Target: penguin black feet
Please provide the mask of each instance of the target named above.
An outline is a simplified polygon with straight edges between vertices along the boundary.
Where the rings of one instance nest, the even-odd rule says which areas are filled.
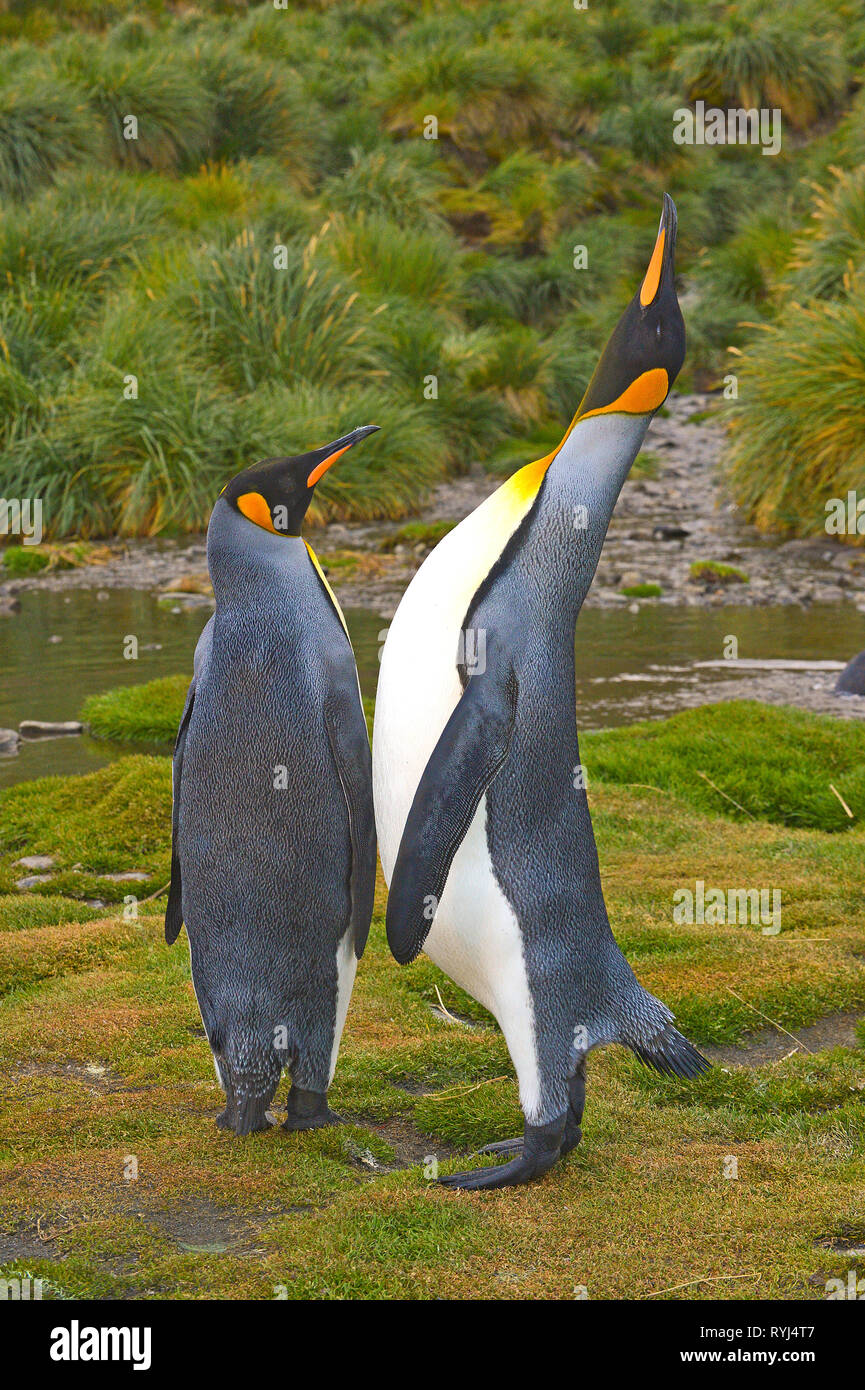
[[[480,1152],[497,1152],[510,1153],[519,1151],[519,1156],[506,1164],[443,1176],[437,1180],[441,1185],[462,1190],[483,1190],[523,1184],[540,1177],[555,1165],[561,1152],[568,1115],[567,1111],[548,1124],[535,1126],[526,1121],[523,1140],[508,1140],[489,1146]]]
[[[328,1108],[326,1093],[304,1090],[292,1084],[287,1103],[287,1117],[282,1128],[291,1131],[303,1131],[343,1123],[342,1118]]]
[[[569,1105],[562,1116],[545,1126],[533,1126],[526,1122],[524,1136],[490,1143],[479,1150],[481,1154],[515,1155],[514,1161],[499,1166],[446,1176],[438,1180],[441,1184],[463,1190],[475,1190],[521,1184],[543,1175],[562,1157],[573,1150],[580,1142],[582,1135],[581,1125],[585,1101],[585,1059],[569,1081]]]
[[[222,1130],[231,1130],[240,1136],[270,1130],[271,1124],[264,1112],[239,1114],[236,1109],[227,1105],[225,1110],[216,1118],[215,1125]]]
[[[569,1103],[561,1152],[562,1158],[576,1147],[582,1138],[582,1120],[585,1103],[586,1082],[585,1067],[585,1057],[579,1063],[574,1075],[569,1080]]]

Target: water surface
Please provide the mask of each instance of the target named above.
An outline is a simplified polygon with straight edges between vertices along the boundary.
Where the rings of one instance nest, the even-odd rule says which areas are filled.
[[[847,659],[865,646],[865,617],[851,605],[770,608],[730,607],[711,609],[645,604],[634,614],[625,609],[586,609],[580,616],[576,637],[578,722],[581,728],[612,726],[668,712],[707,682],[737,678],[734,672],[700,670],[695,663],[722,658],[727,637],[736,636],[741,658]],[[28,591],[21,594],[21,612],[0,619],[0,727],[16,727],[22,718],[65,720],[78,718],[85,697],[118,685],[137,684],[166,674],[191,673],[193,651],[199,634],[211,611],[210,606],[164,608],[149,591],[121,590]],[[50,774],[82,773],[101,766],[131,749],[86,737],[23,742],[18,756],[0,759],[0,785]],[[355,648],[364,695],[374,695],[378,671],[378,652],[387,621],[367,609],[347,609],[346,616]],[[138,639],[138,660],[124,660],[124,640],[132,634]],[[170,751],[162,744],[152,751]]]

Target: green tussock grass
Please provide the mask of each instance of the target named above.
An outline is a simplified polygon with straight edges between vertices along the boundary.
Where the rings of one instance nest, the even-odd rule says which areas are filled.
[[[846,1270],[850,1260],[825,1246],[862,1229],[857,1174],[865,1151],[860,1052],[841,1047],[746,1069],[716,1067],[692,1085],[651,1075],[619,1048],[592,1055],[582,1145],[540,1183],[488,1196],[453,1196],[428,1181],[435,1172],[465,1167],[480,1144],[519,1132],[521,1117],[508,1051],[494,1021],[424,958],[408,969],[397,968],[385,946],[381,879],[369,946],[360,967],[331,1097],[346,1126],[290,1136],[278,1129],[243,1141],[215,1129],[221,1101],[191,986],[187,951],[163,945],[158,903],[127,923],[119,911],[87,911],[63,890],[61,873],[45,894],[0,896],[0,1050],[7,1096],[0,1120],[0,1253],[4,1276],[28,1268],[52,1296],[211,1298],[571,1298],[579,1284],[594,1298],[638,1297],[710,1274],[749,1273],[746,1290],[735,1281],[690,1286],[688,1297],[820,1298],[825,1279]],[[823,1013],[865,1004],[861,829],[844,836],[762,822],[738,823],[679,794],[600,781],[595,775],[589,792],[611,922],[641,981],[675,1009],[680,1025],[700,1044],[746,1042],[764,1012],[792,1031]],[[1,794],[0,873],[26,847],[101,870],[141,857],[167,868],[169,848],[169,760],[134,757],[82,778],[49,779]],[[675,889],[699,876],[712,883],[773,883],[784,895],[784,931],[771,939],[746,926],[676,925],[671,914]],[[771,742],[751,709],[757,776]],[[463,1025],[436,1017],[437,991]],[[138,1180],[123,1177],[129,1154],[138,1159]],[[723,1177],[731,1153],[739,1164],[735,1182]]]
[[[815,477],[837,495],[857,463],[860,392],[841,337],[853,342],[854,324],[817,335],[828,368],[810,397],[797,378],[797,353],[810,329],[793,312],[842,293],[860,258],[864,26],[842,0],[824,6],[817,25],[803,0],[789,0],[782,17],[713,0],[708,16],[700,0],[649,8],[631,0],[576,15],[553,0],[534,5],[440,6],[434,24],[425,7],[341,0],[280,11],[242,1],[189,12],[158,0],[52,6],[35,0],[0,13],[0,34],[11,42],[0,68],[0,496],[41,495],[52,536],[175,533],[201,529],[225,480],[258,457],[309,448],[369,419],[382,433],[340,462],[317,490],[312,520],[406,516],[438,480],[478,462],[504,473],[554,448],[575,411],[605,339],[644,273],[664,188],[673,190],[680,210],[679,268],[688,287],[689,357],[680,384],[718,385],[729,345],[745,349],[734,488],[759,526],[814,529],[806,500]],[[700,151],[673,143],[674,111],[691,102],[781,109],[786,127],[781,153],[769,160],[749,146]],[[841,429],[821,439],[814,404],[824,398]],[[438,119],[437,139],[423,138],[429,113]]]

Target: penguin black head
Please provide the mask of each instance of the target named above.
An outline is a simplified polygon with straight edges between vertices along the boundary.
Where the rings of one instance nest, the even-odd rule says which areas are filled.
[[[265,530],[280,535],[299,537],[302,523],[312,498],[315,485],[331,465],[348,449],[379,429],[375,424],[358,428],[326,445],[300,455],[266,459],[242,471],[227,484],[221,495],[235,511]]]
[[[613,331],[590,381],[574,421],[610,412],[641,415],[651,414],[662,404],[682,366],[685,353],[685,328],[675,289],[675,249],[677,222],[675,205],[669,195],[664,194],[663,209],[657,239],[643,282]]]

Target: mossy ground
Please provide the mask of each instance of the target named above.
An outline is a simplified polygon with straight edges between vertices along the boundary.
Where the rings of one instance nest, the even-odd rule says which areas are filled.
[[[648,721],[618,729],[589,732],[581,738],[581,749],[590,777],[626,785],[650,785],[672,791],[698,809],[741,819],[758,817],[782,824],[845,832],[865,813],[865,728],[853,721],[828,718],[793,708],[764,706],[752,701],[731,701],[689,709],[663,720]],[[119,687],[88,699],[79,713],[95,736],[137,744],[174,743],[190,679],[180,674],[135,686]],[[368,717],[372,717],[372,700],[364,701]],[[854,813],[851,819],[839,796]],[[659,586],[643,585],[641,591]],[[729,755],[735,745],[736,759]]]
[[[826,1278],[845,1273],[853,1261],[831,1245],[865,1240],[865,1082],[861,1047],[840,1048],[743,1069],[718,1067],[692,1085],[658,1078],[617,1048],[591,1057],[583,1144],[538,1185],[490,1194],[449,1194],[427,1180],[427,1155],[447,1168],[464,1167],[481,1143],[520,1132],[521,1118],[508,1052],[492,1019],[426,960],[403,970],[389,957],[384,936],[382,882],[369,947],[361,964],[331,1098],[347,1125],[299,1136],[275,1130],[243,1141],[214,1127],[221,1100],[194,997],[185,945],[164,946],[160,902],[142,903],[138,921],[123,921],[121,908],[86,910],[69,894],[87,892],[110,867],[146,867],[156,887],[168,878],[168,760],[134,757],[80,779],[54,779],[3,793],[0,861],[0,1054],[5,1093],[0,1122],[0,1269],[42,1276],[55,1296],[190,1298],[354,1297],[569,1298],[583,1285],[591,1298],[822,1298]],[[699,1044],[742,1042],[765,1014],[790,1031],[820,1016],[865,1004],[865,891],[862,880],[863,833],[858,821],[846,835],[712,816],[670,793],[592,782],[590,794],[611,921],[642,982],[672,1005],[684,1030]],[[783,931],[772,938],[753,926],[674,926],[671,894],[699,878],[716,885],[768,885],[783,890]],[[61,872],[35,896],[8,893],[12,859],[27,852],[55,852]],[[436,989],[459,1023],[442,1018]]]

